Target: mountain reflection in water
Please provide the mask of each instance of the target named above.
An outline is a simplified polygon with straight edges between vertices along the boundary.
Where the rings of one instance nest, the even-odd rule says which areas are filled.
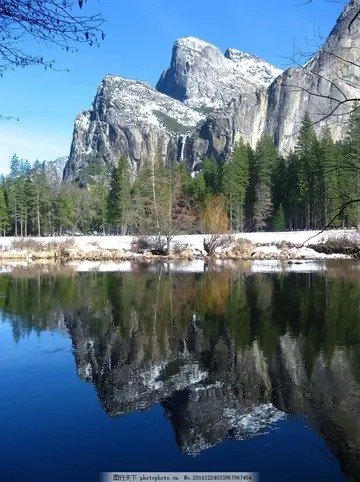
[[[160,403],[173,428],[179,449],[193,456],[227,439],[246,439],[271,430],[275,423],[293,414],[304,414],[322,435],[340,462],[343,470],[350,480],[360,480],[360,331],[359,318],[360,302],[359,277],[345,270],[340,274],[330,269],[323,273],[252,274],[233,271],[207,272],[203,274],[166,273],[159,267],[156,273],[84,273],[71,276],[0,277],[0,306],[4,319],[11,323],[14,339],[18,340],[30,331],[63,330],[71,336],[78,375],[81,379],[94,384],[103,409],[112,417],[150,408],[156,403]]]

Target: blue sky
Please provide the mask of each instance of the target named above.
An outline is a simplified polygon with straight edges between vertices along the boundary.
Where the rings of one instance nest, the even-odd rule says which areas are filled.
[[[106,37],[100,48],[81,45],[77,54],[67,54],[54,48],[47,48],[36,44],[34,52],[39,52],[50,58],[56,58],[56,68],[71,70],[55,72],[36,67],[7,71],[1,80],[0,99],[2,115],[11,115],[19,117],[19,122],[0,120],[0,172],[7,172],[10,158],[15,153],[30,160],[51,160],[69,153],[74,119],[79,112],[90,107],[98,85],[104,75],[111,73],[144,80],[154,85],[170,61],[172,45],[177,38],[188,36],[198,37],[217,46],[223,51],[230,47],[253,53],[281,68],[289,66],[294,52],[301,50],[307,52],[315,51],[333,27],[344,6],[342,1],[313,0],[310,4],[304,5],[305,0],[221,0],[133,0],[129,2],[121,0],[89,0],[83,12],[90,13],[101,11],[106,19],[104,27]]]

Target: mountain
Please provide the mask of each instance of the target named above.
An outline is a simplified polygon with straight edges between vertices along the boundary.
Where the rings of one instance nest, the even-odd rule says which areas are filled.
[[[254,55],[233,49],[227,49],[224,54],[215,46],[191,36],[177,40],[174,45],[170,65],[161,75],[155,89],[143,82],[107,75],[99,86],[92,108],[80,114],[76,119],[70,155],[63,176],[81,181],[81,169],[92,162],[115,163],[123,153],[127,158],[134,177],[144,162],[172,160],[185,161],[190,170],[197,169],[205,155],[212,155],[219,159],[225,159],[229,154],[235,142],[242,138],[253,147],[264,133],[271,135],[280,152],[285,153],[294,147],[302,118],[308,110],[319,132],[328,124],[335,139],[343,138],[346,128],[344,117],[330,114],[346,114],[352,106],[342,102],[345,98],[360,98],[360,67],[356,64],[359,39],[359,21],[349,24],[360,7],[360,0],[350,0],[322,48],[303,66],[282,71]]]
[[[115,76],[107,75],[99,86],[92,109],[79,114],[75,122],[72,146],[69,160],[65,167],[64,178],[76,177],[76,173],[82,165],[95,161],[110,163],[115,162],[124,153],[131,161],[131,165],[134,175],[138,171],[144,161],[157,158],[161,160],[181,157],[181,146],[178,150],[175,140],[182,135],[187,135],[192,132],[205,121],[205,115],[198,112],[186,106],[182,103],[157,91],[146,83]]]
[[[56,159],[52,161],[46,162],[44,163],[44,167],[46,171],[48,177],[53,181],[54,185],[60,185],[62,180],[64,169],[69,159],[69,157],[68,156],[64,156]]]

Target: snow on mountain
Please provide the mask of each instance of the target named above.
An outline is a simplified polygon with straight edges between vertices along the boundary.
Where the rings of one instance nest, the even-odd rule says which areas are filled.
[[[249,94],[259,88],[268,86],[277,76],[281,74],[281,70],[254,56],[234,49],[228,49],[224,55],[217,47],[194,37],[185,37],[176,41],[173,48],[171,63],[169,68],[163,72],[156,87],[160,91],[183,102],[187,105],[197,109],[212,108],[220,108],[233,99],[237,99],[242,94]]]
[[[260,87],[266,87],[270,85],[276,77],[278,77],[283,71],[260,58],[251,54],[239,50],[228,48],[224,54],[226,58],[233,61],[236,66],[237,71],[241,74],[243,79],[253,83]]]
[[[137,125],[141,123],[145,123],[159,128],[164,127],[171,131],[185,131],[193,129],[200,122],[204,120],[204,116],[186,106],[182,103],[167,96],[159,92],[145,82],[141,81],[128,79],[118,76],[107,75],[102,82],[98,91],[97,102],[101,103],[104,97],[106,98],[107,110],[117,115],[127,125]]]

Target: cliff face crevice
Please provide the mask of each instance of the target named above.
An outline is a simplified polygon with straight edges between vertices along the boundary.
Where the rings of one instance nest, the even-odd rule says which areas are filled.
[[[63,177],[81,180],[81,169],[92,162],[103,162],[113,164],[124,154],[134,177],[144,162],[179,160],[186,163],[192,169],[199,164],[205,155],[213,155],[218,159],[226,159],[234,145],[241,137],[253,147],[264,133],[270,134],[281,153],[289,152],[295,146],[301,120],[308,111],[319,133],[328,124],[336,141],[345,135],[346,125],[343,116],[329,114],[347,114],[353,106],[343,100],[360,97],[360,67],[357,61],[359,54],[360,20],[354,22],[349,30],[349,24],[360,5],[359,0],[350,0],[325,43],[309,62],[301,67],[292,67],[283,72],[256,56],[229,48],[224,54],[216,47],[199,39],[188,37],[177,40],[174,45],[170,65],[162,74],[155,89],[143,82],[107,75],[99,86],[92,108],[78,115],[75,121],[71,151]]]

